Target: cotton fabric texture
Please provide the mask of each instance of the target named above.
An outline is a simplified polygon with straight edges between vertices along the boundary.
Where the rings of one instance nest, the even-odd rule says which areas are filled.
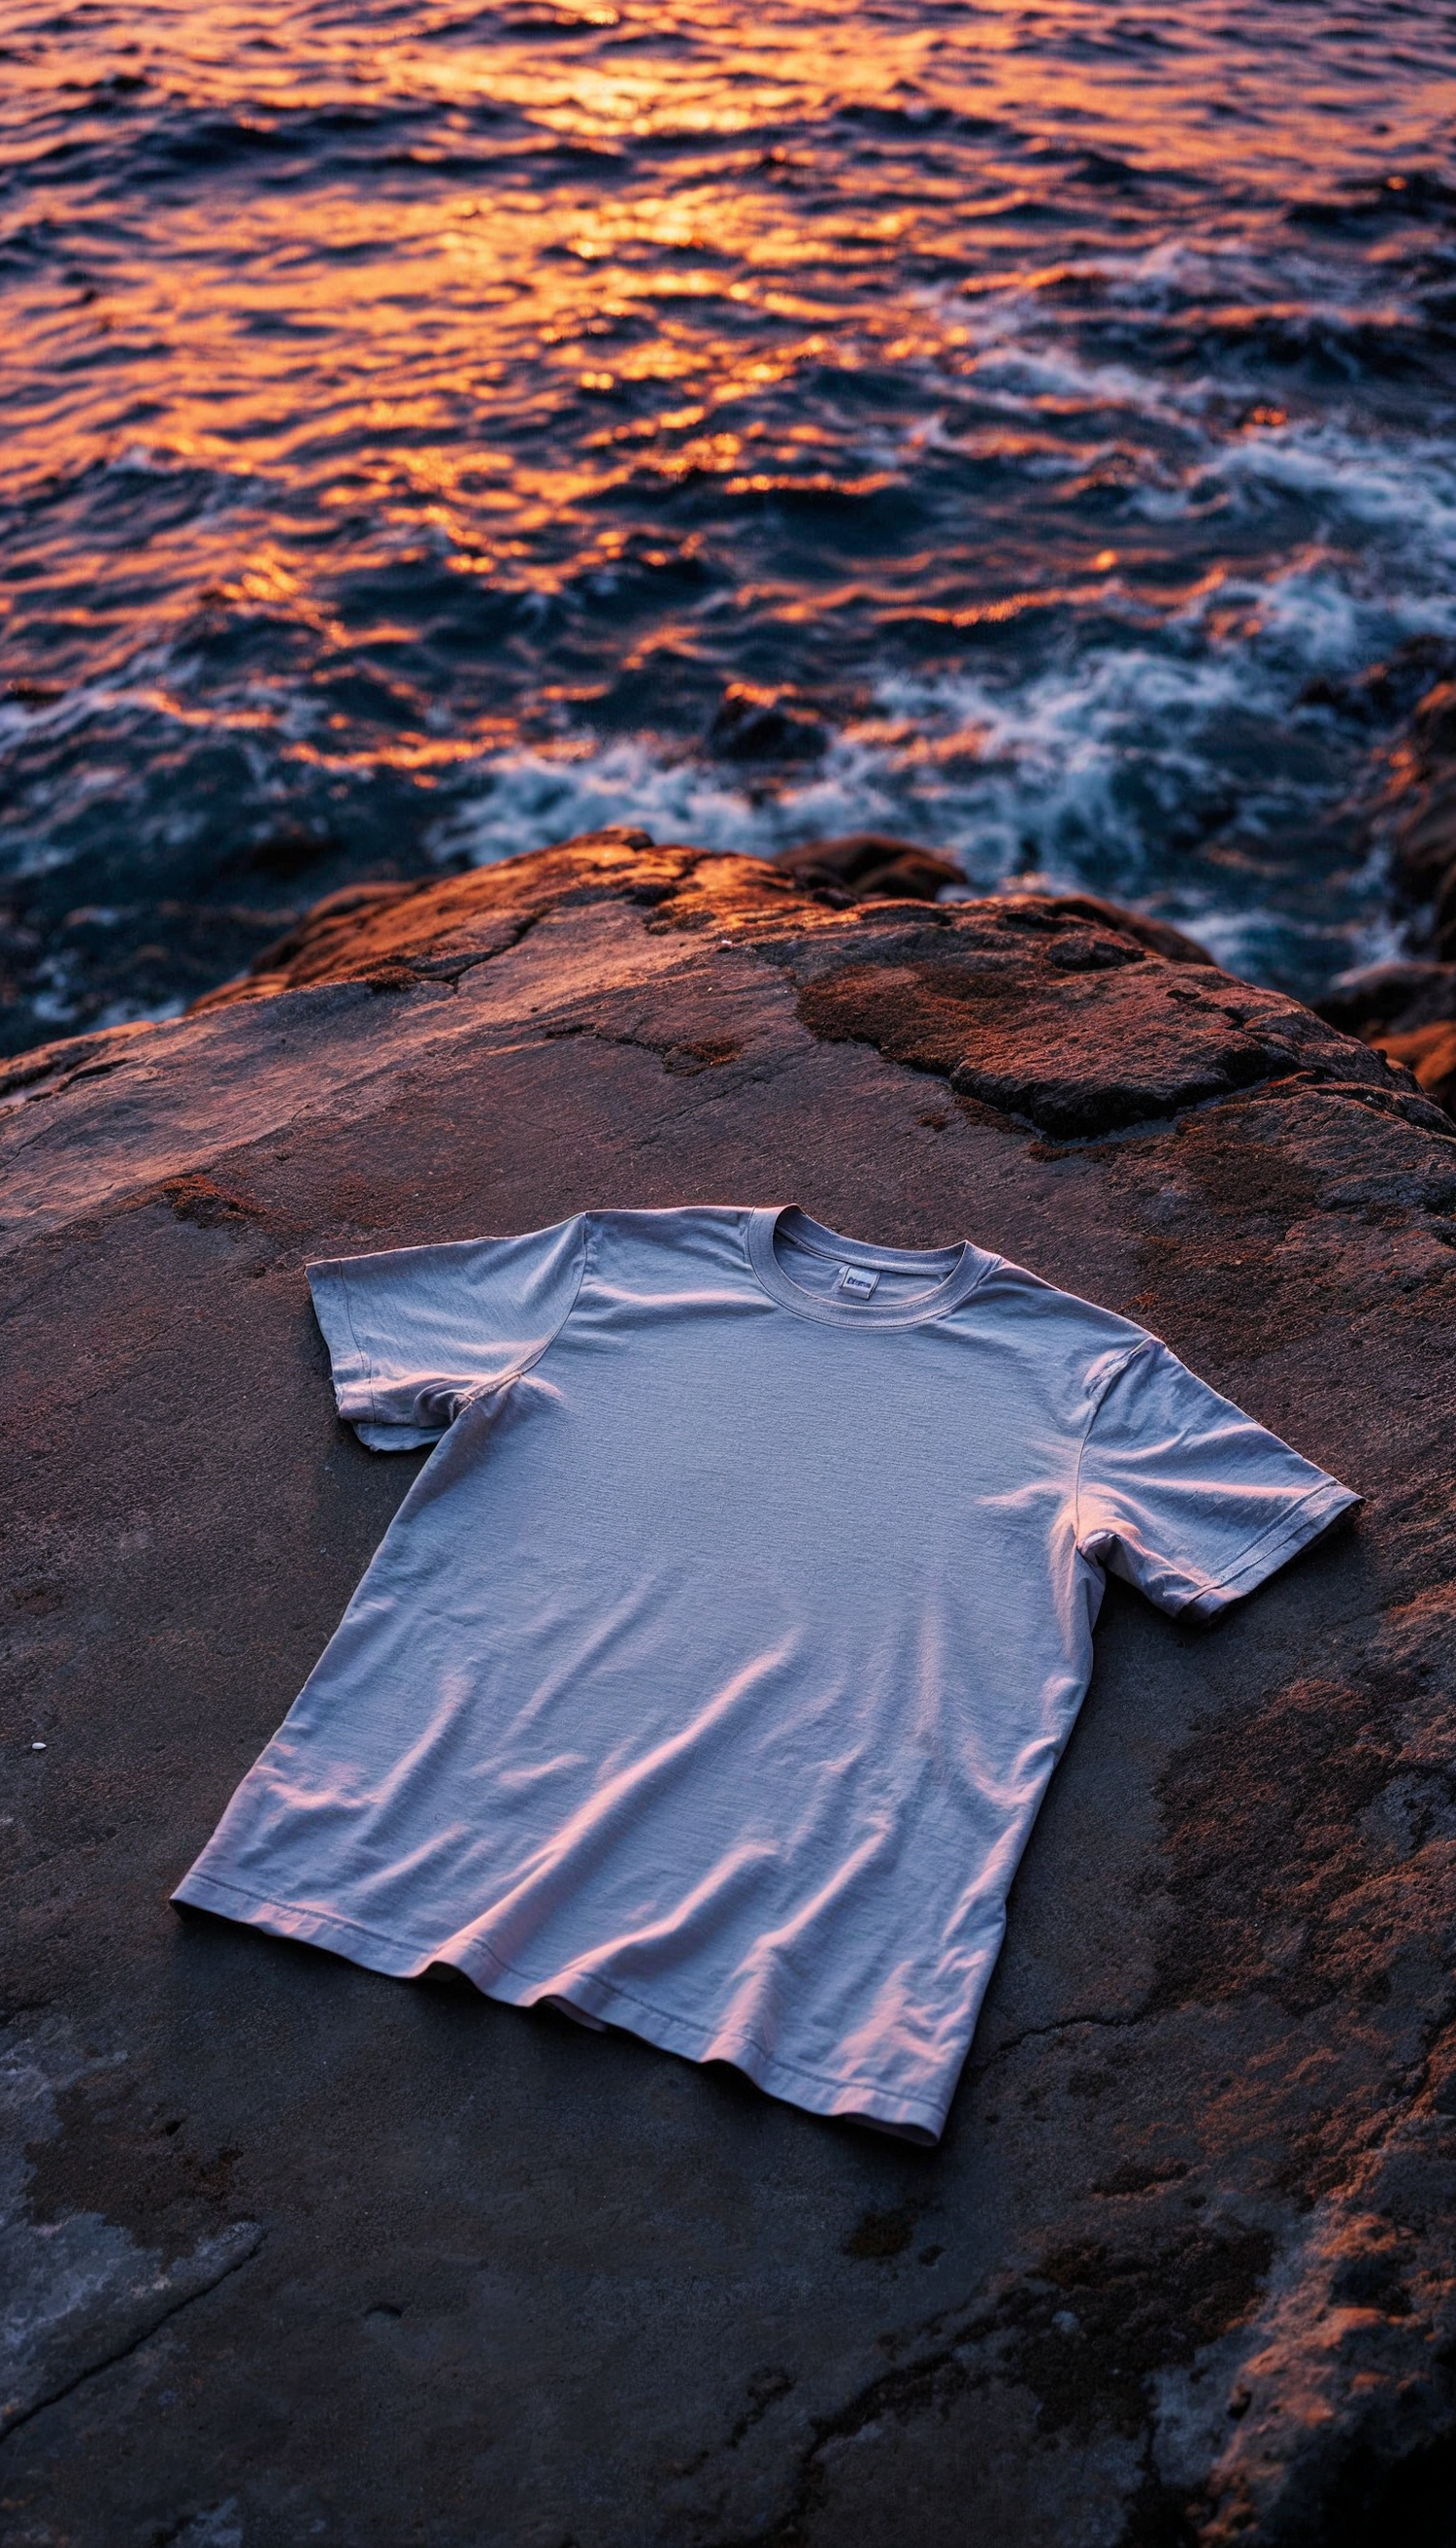
[[[1359,1499],[1192,1376],[1155,1336],[974,1246],[900,1252],[837,1236],[795,1208],[589,1213],[544,1231],[318,1263],[309,1273],[342,1414],[376,1450],[434,1444],[323,1656],[175,1897],[400,1977],[447,1962],[507,2003],[552,2001],[696,2060],[726,2059],[779,2099],[934,2140],[940,2134],[1003,1936],[1007,1893],[1036,1812],[1086,1686],[1106,1572],[1124,1576],[1168,1614],[1205,1619],[1249,1592]]]

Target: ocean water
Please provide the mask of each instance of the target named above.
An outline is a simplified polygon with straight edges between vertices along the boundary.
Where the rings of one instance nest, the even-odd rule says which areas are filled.
[[[1427,0],[1185,0],[1178,8],[788,0],[772,21],[732,0],[502,0],[495,7],[277,0],[206,6],[12,3],[0,17],[0,1038],[6,1046],[169,1009],[239,967],[313,898],[348,880],[495,860],[607,820],[743,851],[872,825],[951,852],[975,888],[1028,878],[1086,883],[1182,921],[1235,968],[1309,994],[1339,967],[1390,949],[1379,857],[1348,810],[1410,690],[1355,678],[1410,640],[1456,641],[1456,12]]]

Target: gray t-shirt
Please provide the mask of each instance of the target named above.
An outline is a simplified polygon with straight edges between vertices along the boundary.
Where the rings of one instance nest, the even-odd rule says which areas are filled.
[[[449,1962],[498,2000],[555,2003],[696,2060],[726,2059],[780,2099],[933,2139],[940,2135],[1004,1931],[1006,1893],[1086,1685],[1106,1568],[1130,1580],[1167,1613],[1204,1619],[1247,1592],[1358,1499],[1194,1378],[1154,1336],[973,1246],[901,1252],[836,1236],[795,1209],[590,1213],[543,1231],[319,1263],[309,1274],[343,1414],[375,1449],[436,1443],[301,1695],[175,1897],[402,1977]]]

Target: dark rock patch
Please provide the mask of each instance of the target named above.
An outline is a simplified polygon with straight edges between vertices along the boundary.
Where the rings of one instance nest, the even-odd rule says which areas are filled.
[[[1180,2005],[1266,1992],[1291,2015],[1304,2015],[1339,1996],[1376,2000],[1389,1995],[1390,1973],[1382,1952],[1381,1858],[1362,1830],[1362,1817],[1390,1786],[1400,1755],[1390,1705],[1378,1692],[1324,1682],[1298,1682],[1260,1694],[1243,1719],[1212,1739],[1201,1733],[1170,1763],[1159,1787],[1169,1857],[1171,1913],[1161,1939],[1150,2005]]]
[[[878,2260],[891,2258],[904,2252],[915,2233],[920,2206],[903,2205],[884,2212],[866,2212],[844,2242],[844,2253],[863,2260]]]
[[[176,1218],[202,1228],[225,1227],[239,1228],[255,1217],[243,1199],[226,1190],[209,1177],[201,1174],[191,1174],[166,1181],[159,1190],[161,1198]]]
[[[1382,1071],[1313,1032],[1307,1014],[1273,994],[1252,991],[1209,970],[1206,990],[1188,988],[1184,966],[1144,973],[1146,950],[1134,939],[1048,912],[1049,927],[1028,931],[1026,913],[1009,915],[994,939],[985,926],[995,906],[967,905],[955,912],[947,934],[895,949],[899,961],[874,960],[817,972],[800,990],[799,1013],[812,1032],[825,1040],[862,1040],[893,1061],[944,1077],[955,1091],[1064,1138],[1087,1138],[1160,1118],[1302,1067],[1378,1080]]]
[[[1260,2230],[1216,2233],[1192,2228],[1175,2241],[1143,2250],[1113,2250],[1095,2241],[1050,2251],[1004,2304],[1003,2318],[1013,2336],[1005,2368],[1030,2386],[1039,2400],[1043,2428],[1087,2436],[1101,2428],[1136,2433],[1146,2419],[1145,2381],[1154,2370],[1184,2361],[1248,2319],[1263,2289],[1275,2251],[1272,2236]]]
[[[38,2224],[50,2225],[90,2212],[130,2230],[144,2248],[156,2250],[167,2263],[191,2248],[198,2236],[221,2226],[236,2211],[234,2180],[241,2153],[236,2147],[198,2148],[186,2116],[145,2110],[133,2079],[105,2069],[92,2070],[55,2097],[54,2131],[28,2146],[30,2214]]]

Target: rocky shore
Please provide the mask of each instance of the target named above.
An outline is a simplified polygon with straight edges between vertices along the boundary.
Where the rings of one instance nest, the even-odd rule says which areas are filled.
[[[1406,956],[1342,977],[1320,1004],[1321,1014],[1411,1069],[1427,1092],[1449,1112],[1456,1114],[1456,681],[1443,680],[1426,691],[1386,763],[1366,816],[1369,833],[1388,854],[1394,907],[1411,951]]]
[[[27,1051],[0,1078],[6,1323],[9,1947],[4,2536],[21,2548],[266,2548],[311,2538],[348,2548],[1443,2548],[1456,2493],[1456,1787],[1452,1768],[1456,1145],[1433,1032],[1455,1019],[1456,915],[1439,861],[1453,822],[1439,689],[1412,726],[1399,858],[1434,933],[1417,980],[1347,986],[1331,1018],[1225,975],[1179,935],[1083,896],[939,902],[945,878],[865,837],[775,866],[610,832],[451,880],[345,889],[187,1017]],[[1154,1327],[1194,1367],[1368,1499],[1360,1517],[1210,1631],[1179,1628],[1113,1587],[1091,1694],[1017,1882],[1009,1940],[944,2144],[926,2153],[777,2107],[736,2078],[436,1983],[403,1985],[169,1908],[166,1896],[311,1667],[418,1460],[372,1458],[335,1419],[302,1270],[309,1257],[542,1225],[587,1204],[712,1200],[797,1200],[830,1225],[916,1246],[967,1234]]]

